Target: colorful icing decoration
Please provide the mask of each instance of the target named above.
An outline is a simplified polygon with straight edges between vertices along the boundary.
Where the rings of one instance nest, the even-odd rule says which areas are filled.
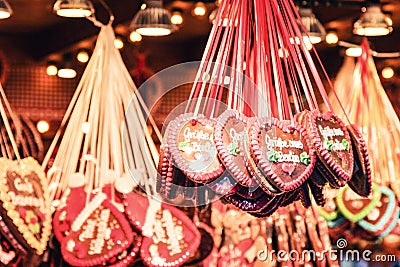
[[[176,165],[187,177],[195,182],[209,182],[217,178],[224,170],[224,169],[218,158],[216,148],[214,142],[214,137],[215,121],[208,119],[201,115],[195,116],[192,114],[182,114],[168,124],[167,134],[166,133],[169,152]]]
[[[364,198],[359,196],[353,191],[352,191],[350,187],[346,186],[340,189],[336,200],[339,211],[349,220],[352,222],[358,222],[365,218],[370,212],[374,209],[381,198],[381,191],[377,185],[373,185],[372,190],[372,196],[369,198]]]
[[[19,242],[27,248],[32,248],[36,254],[41,255],[46,249],[48,240],[51,233],[51,213],[47,180],[45,175],[37,161],[32,158],[27,158],[23,159],[18,162],[2,158],[0,161],[0,198],[2,205],[1,212],[6,224]]]
[[[304,164],[305,165],[309,165],[311,163],[311,159],[310,154],[309,156],[307,152],[302,152],[300,155],[300,162]]]
[[[272,149],[273,150],[269,150],[267,153],[267,156],[268,160],[272,162],[277,163],[280,157],[279,156],[279,152]]]
[[[385,233],[385,232],[389,233],[394,227],[398,220],[399,208],[397,204],[395,196],[392,190],[386,187],[380,187],[379,189],[382,194],[381,198],[376,207],[362,220],[358,221],[358,225],[369,232],[373,234],[378,236]]]
[[[65,261],[74,266],[93,266],[100,265],[112,258],[118,255],[130,247],[134,239],[134,235],[129,223],[124,216],[107,198],[106,194],[101,192],[96,194],[75,219],[71,226],[71,232],[65,238],[61,244],[61,251]]]
[[[145,236],[142,241],[140,253],[143,260],[147,266],[181,266],[186,262],[194,255],[200,244],[200,240],[201,236],[196,226],[183,212],[176,208],[165,203],[160,204],[155,200],[151,200],[151,205],[148,198],[138,194],[129,190],[129,185],[126,180],[121,179],[116,182],[116,190],[120,192],[123,203],[125,207],[125,214],[135,228]]]
[[[256,177],[261,184],[271,183],[279,189],[283,191],[291,191],[300,187],[308,178],[311,174],[315,163],[316,158],[314,152],[309,145],[306,130],[301,125],[287,121],[282,121],[274,118],[269,120],[265,119],[261,124],[255,121],[251,124],[250,135],[250,150],[256,164],[259,169],[264,175],[261,177]]]
[[[226,110],[216,119],[215,134],[214,138],[219,158],[234,179],[242,186],[251,186],[255,184],[247,167],[247,163],[245,141],[247,137],[246,130],[248,123],[248,118],[243,115],[239,112],[234,110]]]
[[[234,156],[237,156],[240,152],[240,151],[239,147],[237,143],[230,143],[227,148],[229,153],[230,154]]]
[[[298,117],[302,124],[309,130],[310,138],[319,158],[320,162],[316,166],[334,188],[343,187],[351,178],[353,172],[354,162],[353,151],[351,145],[351,141],[349,133],[345,125],[333,112],[320,113],[317,109],[309,112],[305,112]]]

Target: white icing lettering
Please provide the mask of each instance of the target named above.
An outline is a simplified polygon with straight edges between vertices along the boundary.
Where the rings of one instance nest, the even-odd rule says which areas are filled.
[[[233,128],[231,128],[229,132],[229,135],[231,139],[231,142],[234,143],[238,144],[241,141],[243,141],[244,132],[243,131],[239,133]]]
[[[186,127],[183,134],[186,142],[192,142],[190,141],[195,140],[199,141],[204,140],[213,141],[213,135],[203,131],[204,130],[197,130],[191,131],[191,129],[190,127]]]
[[[282,138],[270,138],[269,134],[268,136],[267,134],[265,137],[265,142],[267,145],[268,150],[270,150],[278,148],[282,149],[285,148],[290,148],[303,149],[303,143],[299,140],[282,140]]]
[[[23,182],[21,178],[16,178],[14,181],[14,185],[17,190],[20,191],[29,193],[33,193],[34,192],[32,184],[26,179],[25,178]]]
[[[86,228],[79,236],[79,240],[83,242],[86,240],[84,239],[89,239],[93,238],[94,234],[95,227],[96,223],[96,220],[90,219],[89,218],[86,222]]]
[[[324,128],[320,125],[319,124],[318,128],[321,134],[324,138],[326,140],[327,140],[336,136],[344,136],[344,132],[339,128],[334,128],[332,129],[328,126],[324,127]]]
[[[91,255],[97,254],[101,254],[105,243],[106,233],[108,231],[106,231],[110,215],[110,210],[108,209],[103,209],[100,214],[100,218],[98,218],[97,225],[97,232],[96,239],[91,240],[89,249],[88,254]]]
[[[287,154],[282,153],[282,151],[280,151],[278,152],[279,156],[278,162],[287,162],[300,163],[300,159],[299,155],[294,154],[292,151],[288,151],[290,152]]]
[[[340,142],[336,139],[335,138],[335,142],[333,144],[332,149],[335,151],[343,151],[347,150],[345,146]]]
[[[28,196],[16,195],[15,192],[11,191],[9,191],[8,194],[11,199],[12,204],[15,206],[20,206],[24,207],[25,206],[38,207],[40,211],[40,212],[44,213],[46,212],[44,206],[44,200],[33,196]]]

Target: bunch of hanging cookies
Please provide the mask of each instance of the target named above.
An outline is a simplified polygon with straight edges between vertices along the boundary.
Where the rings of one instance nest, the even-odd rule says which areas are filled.
[[[185,110],[165,123],[164,139],[158,170],[157,190],[167,199],[174,201],[178,199],[195,199],[199,206],[216,196],[255,216],[262,217],[271,215],[276,209],[298,200],[306,207],[311,207],[312,196],[317,204],[323,206],[326,200],[324,193],[325,188],[341,188],[347,184],[359,195],[365,197],[371,193],[371,172],[368,154],[363,138],[356,126],[339,118],[333,111],[320,73],[324,71],[315,51],[310,51],[301,23],[292,23],[301,20],[293,3],[287,0],[260,0],[244,1],[231,0],[222,2],[201,63]]]

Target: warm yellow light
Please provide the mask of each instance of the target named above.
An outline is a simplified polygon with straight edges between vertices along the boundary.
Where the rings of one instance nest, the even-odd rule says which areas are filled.
[[[82,63],[85,63],[89,61],[89,54],[86,50],[82,50],[78,52],[77,56],[77,60]]]
[[[37,124],[36,126],[39,133],[46,133],[49,129],[50,127],[48,122],[44,120],[40,120]]]
[[[382,72],[382,77],[386,79],[389,79],[393,77],[394,75],[394,71],[392,67],[385,67],[384,69],[383,67],[381,74]]]
[[[361,47],[351,47],[345,50],[347,51],[345,52],[347,56],[356,57],[357,57],[361,56],[362,52],[362,51]]]
[[[326,35],[325,39],[326,43],[331,44],[336,44],[339,40],[337,34],[334,32],[330,32]]]
[[[204,3],[202,2],[197,2],[195,5],[194,9],[193,10],[193,15],[198,16],[203,16],[205,15],[207,10],[206,11],[206,7]]]
[[[63,78],[72,79],[70,78],[75,78],[77,74],[75,70],[71,68],[61,68],[63,69],[59,69],[57,75],[58,73],[58,77]]]
[[[0,10],[0,19],[5,19],[10,17],[11,15],[11,13],[7,11]]]
[[[311,37],[303,36],[303,40],[306,48],[308,50],[312,50],[313,46],[313,42],[314,41],[314,43],[318,43],[319,42],[315,42],[317,40],[314,40],[316,39],[312,40]]]
[[[175,25],[179,25],[183,23],[183,17],[181,13],[181,12],[176,11],[172,13],[171,19],[171,23]]]
[[[46,72],[49,76],[53,76],[57,75],[58,71],[58,70],[57,66],[53,64],[49,64],[47,67]]]
[[[134,32],[131,32],[129,36],[129,40],[134,43],[137,42],[141,42],[142,40],[142,36],[136,31],[132,31]]]
[[[89,10],[78,9],[74,9],[70,8],[72,9],[61,9],[56,11],[56,14],[63,17],[80,18],[86,17],[90,16],[92,12]]]
[[[171,30],[170,29],[162,28],[139,28],[135,30],[140,34],[146,36],[165,36],[171,34]]]
[[[124,46],[124,44],[122,40],[118,37],[116,37],[115,41],[114,39],[114,44],[117,49],[122,49]]]

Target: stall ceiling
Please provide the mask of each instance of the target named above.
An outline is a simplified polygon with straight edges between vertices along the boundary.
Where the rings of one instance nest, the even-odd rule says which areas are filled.
[[[0,37],[11,37],[21,39],[20,46],[31,55],[33,59],[40,60],[52,53],[58,52],[95,35],[99,31],[88,20],[82,19],[60,18],[51,11],[55,0],[9,0],[14,12],[11,18],[0,21]],[[338,31],[340,40],[355,42],[360,42],[361,38],[352,35],[352,26],[354,22],[360,15],[360,9],[367,1],[356,0],[350,1],[335,0],[337,1],[298,1],[298,3],[312,6],[315,13],[327,29],[334,29]],[[383,12],[391,14],[394,24],[394,32],[388,36],[371,38],[373,48],[380,51],[396,51],[400,49],[398,45],[400,37],[400,0],[382,0]],[[123,1],[119,0],[105,0],[115,14],[116,19],[114,25],[122,32],[126,31],[129,22],[140,7],[142,0]],[[168,38],[163,38],[160,42],[170,42],[177,39],[188,38],[195,36],[205,36],[209,33],[210,27],[207,19],[201,20],[190,18],[190,10],[184,10],[187,19],[181,30]],[[183,9],[191,9],[194,3],[190,1],[176,1],[168,0],[163,3],[170,10],[175,7]],[[94,0],[97,15],[100,20],[106,21],[108,16],[98,1]],[[214,7],[214,2],[207,0],[207,6],[210,13]]]

